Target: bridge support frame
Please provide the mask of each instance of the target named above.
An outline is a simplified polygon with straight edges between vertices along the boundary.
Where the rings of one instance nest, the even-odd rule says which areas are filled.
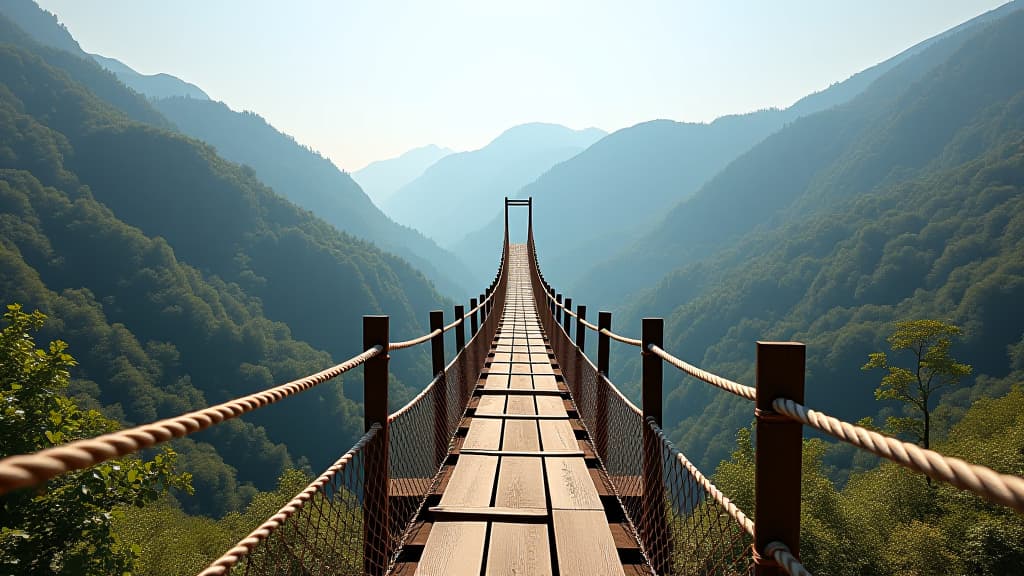
[[[770,556],[765,555],[765,547],[775,540],[788,546],[793,555],[799,558],[802,454],[802,425],[775,412],[771,404],[777,398],[788,398],[800,403],[804,403],[805,365],[805,344],[796,342],[759,342],[757,344],[756,389],[755,512],[755,576],[780,576],[785,573]]]
[[[434,375],[437,379],[437,387],[434,394],[435,438],[435,461],[438,467],[442,466],[448,452],[449,439],[447,434],[448,428],[448,388],[444,371],[445,362],[444,335],[442,332],[431,338],[432,370]],[[430,311],[429,317],[430,331],[443,330],[444,326],[443,310]]]
[[[600,377],[607,378],[609,367],[610,339],[608,335],[598,332],[597,360],[597,367]],[[607,423],[608,417],[608,388],[605,384],[598,387],[597,400],[597,421]],[[596,450],[604,462],[608,462],[608,433],[606,424],[604,429],[599,429],[596,440]],[[612,323],[612,313],[608,311],[599,311],[598,318],[598,328],[610,331]]]
[[[388,567],[391,554],[391,541],[389,532],[390,516],[388,492],[389,488],[388,383],[389,359],[389,316],[372,315],[363,317],[363,349],[382,346],[383,352],[364,363],[364,426],[367,431],[375,424],[382,426],[373,442],[374,448],[367,450],[364,467],[364,573],[371,576],[383,575]]]

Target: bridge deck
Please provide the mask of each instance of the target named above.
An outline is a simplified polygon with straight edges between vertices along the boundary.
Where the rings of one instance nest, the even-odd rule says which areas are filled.
[[[635,544],[618,523],[609,521],[617,512],[605,508],[618,505],[603,489],[593,455],[540,325],[531,290],[525,245],[510,246],[510,272],[507,299],[488,363],[477,382],[464,438],[457,438],[454,465],[446,469],[438,502],[426,510],[420,528],[427,536],[415,535],[407,547],[423,546],[417,561],[398,566],[395,572],[422,575],[547,574],[598,576],[625,574],[620,555],[628,556]],[[640,572],[640,565],[627,565],[630,573]]]

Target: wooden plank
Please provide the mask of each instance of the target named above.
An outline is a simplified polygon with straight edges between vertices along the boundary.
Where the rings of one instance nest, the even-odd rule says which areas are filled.
[[[415,574],[419,576],[478,576],[482,566],[487,527],[487,522],[440,522],[433,525]]]
[[[554,510],[553,520],[559,571],[563,575],[611,576],[624,576],[624,572],[603,511],[574,511]]]
[[[587,510],[604,510],[599,496],[585,464],[583,458],[545,458],[544,461],[552,509]]]
[[[540,450],[540,443],[537,422],[533,420],[506,420],[504,423],[504,432],[501,447],[504,450],[527,451],[535,451]]]
[[[526,575],[549,576],[552,572],[547,526],[534,524],[510,523],[494,523],[491,528],[490,542],[487,553],[488,558],[485,576],[519,576]]]
[[[558,388],[557,381],[553,375],[534,375],[533,380],[535,389],[542,390],[557,390]],[[550,369],[550,365],[543,365],[546,366]]]
[[[503,456],[501,460],[494,506],[513,508],[546,508],[546,493],[544,485],[544,480],[542,459],[533,457]]]
[[[489,372],[484,383],[484,390],[506,390],[508,386],[508,382],[509,376],[504,373],[497,373]]]
[[[524,507],[511,507],[505,506],[483,507],[448,506],[435,506],[428,509],[434,517],[434,522],[451,521],[490,521],[501,522],[508,521],[531,522],[545,522],[551,516],[542,501],[540,506]]]
[[[503,420],[487,419],[482,418],[473,420],[470,426],[466,439],[461,448],[490,449],[499,449],[501,440]]]
[[[507,396],[499,395],[487,395],[483,396],[480,396],[476,408],[476,414],[499,414],[504,413]]]
[[[543,451],[539,450],[533,451],[509,450],[493,450],[465,449],[464,454],[480,455],[503,456],[542,457],[568,457],[585,458],[586,454],[584,450],[570,451]]]
[[[528,374],[512,374],[510,378],[509,387],[510,389],[529,390],[534,388],[532,377]],[[525,365],[512,365],[515,366],[527,366]],[[524,369],[524,371],[528,371],[528,369]]]
[[[495,352],[495,353],[491,361],[494,362],[511,362],[512,360],[513,354],[505,352]]]
[[[542,446],[545,451],[549,451],[560,450],[564,451],[571,450],[578,450],[578,444],[574,433],[571,426],[567,420],[540,420],[539,424]]]
[[[532,370],[533,374],[554,375],[554,370],[550,363],[545,363],[543,364],[532,364]]]
[[[536,410],[533,396],[520,395],[518,396],[510,396],[507,403],[505,411],[509,414],[515,414],[532,415],[537,413]]]
[[[537,396],[533,399],[536,401],[537,412],[539,415],[567,417],[567,413],[565,409],[564,401],[560,398],[553,396]]]
[[[439,504],[443,506],[464,506],[485,507],[489,506],[491,499],[491,494],[498,463],[498,457],[492,456],[470,455],[460,455],[454,471],[446,489],[443,494]]]

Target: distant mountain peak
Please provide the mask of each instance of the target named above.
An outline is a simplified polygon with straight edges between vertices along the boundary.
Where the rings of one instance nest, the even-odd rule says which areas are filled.
[[[113,73],[126,85],[144,95],[151,98],[186,97],[209,101],[209,96],[197,86],[167,73],[160,73],[149,75],[139,73],[119,60],[97,54],[87,54],[104,68]]]

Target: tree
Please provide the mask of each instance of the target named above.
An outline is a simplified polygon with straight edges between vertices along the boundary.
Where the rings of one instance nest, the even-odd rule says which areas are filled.
[[[7,574],[68,574],[83,575],[122,574],[133,570],[137,550],[119,541],[112,531],[112,510],[117,506],[141,506],[158,498],[172,488],[191,492],[190,474],[175,474],[176,454],[168,447],[149,460],[131,457],[111,461],[83,470],[62,475],[40,487],[22,489],[0,497],[0,572]],[[67,344],[58,340],[50,343],[48,349],[37,349],[32,333],[43,327],[46,317],[40,312],[24,313],[19,305],[11,304],[3,317],[7,324],[0,332],[0,457],[32,452],[76,439],[90,437],[118,429],[118,424],[94,410],[81,410],[65,392],[75,360],[66,352]]]
[[[938,390],[957,385],[961,379],[972,372],[971,366],[957,362],[950,354],[952,338],[962,334],[960,327],[936,320],[923,319],[896,323],[896,330],[887,338],[893,352],[908,351],[913,355],[912,368],[891,365],[885,352],[870,353],[868,362],[861,369],[866,370],[881,368],[888,371],[875,391],[875,397],[879,400],[898,400],[908,405],[918,415],[906,417],[888,417],[886,429],[895,434],[909,432],[915,434],[918,443],[926,449],[930,447],[931,415],[931,401]]]

